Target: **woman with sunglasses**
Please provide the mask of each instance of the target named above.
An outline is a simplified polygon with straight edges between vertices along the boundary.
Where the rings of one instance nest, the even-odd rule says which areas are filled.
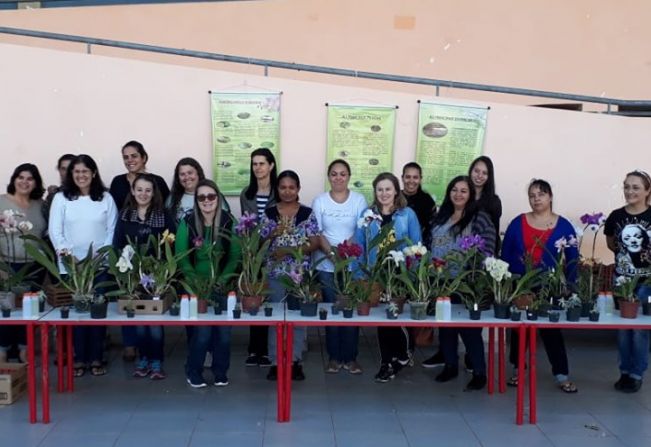
[[[178,262],[184,278],[199,277],[209,278],[213,273],[218,275],[218,282],[223,283],[235,272],[241,255],[240,244],[233,231],[235,219],[230,213],[222,209],[220,191],[213,181],[205,179],[198,182],[195,195],[195,203],[193,213],[185,217],[179,225],[176,236],[175,247],[177,253],[183,253],[195,248],[189,255]],[[230,350],[231,330],[230,326],[195,326],[191,333],[186,364],[186,380],[194,389],[208,386],[203,377],[204,360],[209,349],[213,352],[211,365],[215,386],[221,387],[229,385],[227,374],[230,364]],[[212,264],[216,258],[218,264]]]

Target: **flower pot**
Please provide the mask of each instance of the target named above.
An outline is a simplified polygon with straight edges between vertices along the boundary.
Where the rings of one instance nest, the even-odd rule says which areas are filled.
[[[107,316],[107,309],[108,303],[105,302],[101,303],[90,303],[90,315],[91,319],[105,319]]]
[[[398,309],[398,314],[402,314],[404,310],[404,306],[407,299],[406,297],[399,297],[391,299],[391,302],[395,303]]]
[[[2,317],[5,318],[10,318],[11,316],[11,309],[2,309]]]
[[[126,312],[127,319],[128,318],[134,318],[135,316],[135,310],[131,309],[127,309]]]
[[[248,312],[250,316],[256,316],[258,314],[259,310],[259,308],[251,308]]]
[[[494,317],[497,319],[508,319],[510,315],[510,305],[508,304],[502,304],[496,303],[493,305],[494,309]]]
[[[527,320],[532,321],[536,321],[538,318],[538,313],[533,311],[528,311],[527,310],[526,315]]]
[[[43,313],[45,310],[45,301],[43,300],[39,300],[39,306],[38,304],[39,313]]]
[[[240,309],[233,309],[232,314],[234,319],[240,319],[241,317],[242,310]]]
[[[197,312],[200,314],[206,314],[208,310],[208,301],[204,299],[198,299],[197,304]]]
[[[510,316],[511,321],[521,321],[521,311],[519,310],[515,310],[517,311],[511,311]]]
[[[365,281],[367,284],[367,289],[369,290],[368,301],[371,307],[378,307],[382,293],[382,285],[378,282],[375,281],[370,284]]]
[[[169,312],[170,316],[179,316],[180,314],[180,307],[176,306],[173,306],[169,308]]]
[[[351,307],[350,298],[346,296],[338,295],[335,304],[338,309],[341,310]]]
[[[17,304],[15,295],[13,292],[9,291],[0,291],[0,306],[3,306],[12,309],[16,308],[16,304]]]
[[[582,302],[580,316],[582,318],[588,318],[591,311],[593,307],[593,303],[591,302]]]
[[[553,311],[548,313],[548,317],[550,322],[559,322],[560,320],[560,313],[556,311]]]
[[[331,309],[331,314],[334,315],[338,315],[340,310],[339,306],[335,303],[336,304],[332,304]]]
[[[567,321],[576,322],[580,320],[582,309],[581,307],[574,307],[566,310],[566,319]]]
[[[371,304],[367,302],[362,302],[357,305],[357,312],[358,316],[367,316],[370,314]]]
[[[90,308],[90,304],[92,299],[92,295],[82,295],[72,294],[73,301],[73,305],[76,312],[81,313],[85,313],[89,312]]]
[[[638,301],[633,301],[633,302],[621,299],[619,302],[620,308],[620,314],[621,318],[633,319],[637,318],[639,303]]]
[[[68,319],[70,310],[69,308],[60,308],[60,317],[63,319]]]
[[[310,302],[306,303],[301,303],[300,306],[300,315],[303,316],[308,317],[312,317],[316,316],[318,304],[315,302]]]
[[[319,311],[319,319],[322,320],[327,320],[327,311]]]
[[[261,305],[263,300],[263,296],[243,296],[241,300],[242,311],[249,312],[252,308],[259,309]]]
[[[222,307],[220,303],[221,302],[215,301],[213,306],[213,310],[215,315],[221,315],[222,313]]]
[[[398,314],[393,312],[388,309],[386,309],[386,313],[387,319],[394,320],[395,320],[398,318]]]
[[[469,310],[469,319],[472,320],[480,320],[481,318],[481,310],[476,310],[473,309]]]
[[[264,310],[264,315],[267,317],[271,317],[273,313],[273,308],[271,307],[265,307]]]
[[[410,304],[410,318],[414,320],[425,320],[427,317],[427,309],[428,303],[420,302],[414,302]]]
[[[353,309],[343,309],[342,311],[344,319],[345,318],[352,318],[353,316]]]
[[[289,295],[285,298],[287,310],[295,311],[301,309],[301,301],[299,297],[293,295]]]
[[[598,312],[590,312],[588,317],[590,322],[595,322],[599,321],[600,313]]]
[[[516,308],[520,310],[524,310],[532,307],[534,298],[535,296],[532,294],[524,294],[526,295],[521,295],[513,299],[512,303]]]
[[[651,303],[647,302],[642,302],[642,307],[643,315],[651,315]]]

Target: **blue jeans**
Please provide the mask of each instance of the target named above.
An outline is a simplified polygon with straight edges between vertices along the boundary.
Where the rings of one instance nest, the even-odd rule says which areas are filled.
[[[619,368],[621,373],[626,374],[635,379],[641,380],[648,366],[649,346],[649,330],[631,329],[633,330],[618,330]],[[651,293],[651,286],[643,285],[637,288],[636,294],[642,300],[646,300]]]
[[[293,335],[293,361],[301,361],[302,357],[303,345],[306,332],[306,328],[294,326]],[[270,289],[269,302],[279,302],[283,301],[286,295],[285,289],[281,282],[277,279],[270,279],[269,282]],[[276,365],[277,361],[276,354],[277,350],[276,327],[272,325],[269,329],[268,346],[268,353],[272,364]]]
[[[138,341],[137,336],[138,338],[136,327],[132,326],[122,326],[121,329],[122,335],[123,347],[127,348],[128,347],[138,347]]]
[[[329,326],[325,328],[326,336],[326,344],[329,360],[341,363],[347,363],[356,360],[358,353],[359,327],[351,327],[347,326],[333,327]],[[337,295],[334,281],[336,276],[332,272],[318,271],[318,279],[322,286],[322,295],[324,303],[335,303]]]
[[[164,333],[163,326],[137,326],[133,328],[136,335],[136,345],[139,351],[140,358],[150,361],[162,361],[164,354]],[[129,326],[123,326],[123,330],[127,328],[132,328]]]
[[[73,328],[73,340],[74,346],[75,362],[86,364],[93,363],[98,364],[102,362],[104,341],[106,336],[106,326],[78,326]]]
[[[486,366],[481,328],[465,328],[443,327],[439,329],[439,336],[440,348],[442,352],[447,366],[458,368],[458,338],[461,336],[472,364],[474,375],[486,375]]]
[[[231,327],[225,326],[195,326],[192,331],[189,347],[186,365],[186,372],[190,379],[201,378],[206,354],[211,349],[213,354],[211,369],[216,380],[225,379],[230,365],[231,335]]]

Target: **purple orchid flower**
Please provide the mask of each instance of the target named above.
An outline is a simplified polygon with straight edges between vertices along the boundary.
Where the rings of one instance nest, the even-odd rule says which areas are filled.
[[[140,280],[140,285],[147,289],[155,285],[155,281],[151,275],[143,274],[142,273]]]
[[[235,228],[236,233],[240,236],[246,234],[256,226],[258,218],[256,214],[245,212],[240,219],[238,223]]]
[[[604,214],[600,212],[596,213],[590,214],[587,213],[581,216],[580,219],[581,223],[585,225],[599,225],[603,223]]]
[[[458,244],[460,249],[464,251],[467,251],[473,248],[477,248],[480,252],[485,250],[485,240],[481,236],[477,235],[468,235],[470,236],[465,236],[461,238]]]

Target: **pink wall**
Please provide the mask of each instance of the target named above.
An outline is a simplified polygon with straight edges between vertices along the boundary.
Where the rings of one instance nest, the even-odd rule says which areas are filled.
[[[208,90],[235,88],[282,90],[282,167],[296,169],[303,179],[302,200],[308,203],[322,190],[325,179],[325,102],[363,102],[399,105],[395,143],[394,170],[398,174],[402,165],[414,158],[417,127],[417,101],[425,96],[389,90],[376,90],[235,73],[4,44],[0,44],[0,60],[12,62],[0,69],[0,85],[6,86],[0,106],[0,139],[4,156],[0,171],[0,178],[8,179],[16,164],[28,161],[38,163],[48,183],[55,181],[54,165],[57,157],[64,152],[86,152],[97,158],[105,182],[124,171],[118,149],[129,139],[142,140],[150,154],[149,169],[170,180],[175,163],[181,156],[192,156],[208,167],[212,158]],[[651,158],[647,147],[651,137],[651,127],[646,120],[596,114],[568,112],[494,103],[474,103],[491,106],[484,151],[495,160],[499,192],[504,204],[503,226],[518,213],[527,210],[526,185],[533,176],[551,180],[555,193],[555,210],[573,220],[586,211],[610,211],[622,203],[621,184],[625,172],[637,168],[649,168]],[[449,98],[448,102],[461,103],[465,101]]]

